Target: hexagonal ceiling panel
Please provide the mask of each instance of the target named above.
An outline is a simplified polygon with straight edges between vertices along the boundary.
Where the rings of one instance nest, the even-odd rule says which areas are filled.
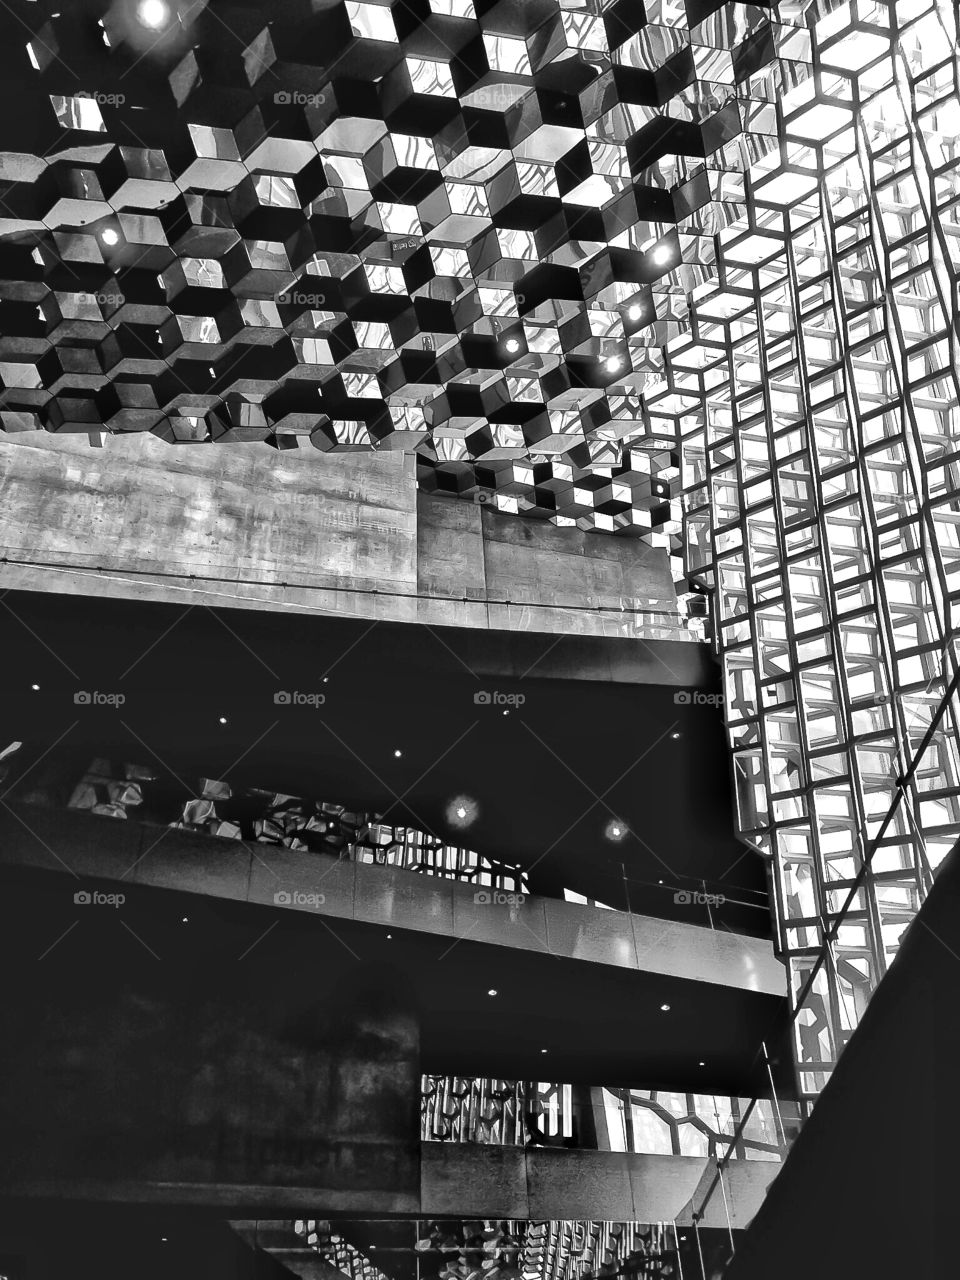
[[[800,0],[772,8],[710,0],[270,0],[256,5],[214,0],[10,0],[0,10],[3,110],[0,114],[0,421],[5,429],[103,433],[149,431],[177,444],[263,441],[278,448],[413,450],[423,486],[582,528],[639,535],[676,552],[680,531],[674,439],[650,422],[644,396],[671,383],[663,348],[683,330],[689,294],[712,273],[715,233],[742,210],[742,166],[775,136],[777,90],[806,73],[807,37]]]

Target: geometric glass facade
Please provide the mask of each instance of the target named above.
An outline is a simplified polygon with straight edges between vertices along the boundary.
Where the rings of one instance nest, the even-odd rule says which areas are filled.
[[[960,703],[949,685],[957,669],[956,614],[960,577],[960,406],[956,352],[960,263],[960,128],[956,18],[952,5],[934,0],[878,3],[855,0],[822,16],[813,29],[812,74],[779,102],[779,143],[748,171],[745,215],[718,235],[718,277],[692,296],[689,331],[668,347],[668,385],[649,411],[673,417],[681,441],[687,575],[713,592],[715,644],[722,663],[740,833],[771,861],[781,952],[788,964],[799,1086],[806,1097],[818,1093],[924,897],[933,871],[960,834]]]

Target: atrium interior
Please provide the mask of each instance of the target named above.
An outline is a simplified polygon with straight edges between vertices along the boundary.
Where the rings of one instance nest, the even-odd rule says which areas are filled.
[[[960,10],[947,0],[7,0],[0,17],[0,945],[9,979],[0,1017],[0,1280],[130,1280],[836,1280],[957,1275],[947,1187],[960,1133],[951,1084],[960,1038],[960,539]]]

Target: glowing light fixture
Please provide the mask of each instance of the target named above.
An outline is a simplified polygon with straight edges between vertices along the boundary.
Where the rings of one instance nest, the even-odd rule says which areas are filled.
[[[136,10],[136,16],[139,23],[152,30],[159,30],[167,24],[171,17],[169,5],[162,0],[139,0]]]

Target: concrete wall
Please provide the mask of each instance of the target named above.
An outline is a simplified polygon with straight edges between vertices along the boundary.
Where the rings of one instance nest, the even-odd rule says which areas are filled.
[[[666,553],[640,543],[523,520],[460,501],[417,494],[413,458],[398,453],[321,455],[313,451],[276,454],[259,446],[173,447],[147,435],[107,437],[103,449],[91,448],[85,437],[27,433],[0,443],[0,587],[207,603],[347,615],[362,618],[529,631],[689,639],[672,614],[675,602]]]
[[[81,1187],[111,1199],[165,1198],[173,1187],[189,1203],[286,1203],[292,1187],[303,1200],[360,1211],[411,1212],[419,1208],[419,1023],[387,975],[362,973],[333,989],[317,974],[316,998],[295,1017],[259,992],[227,986],[201,968],[186,978],[158,961],[155,974],[116,971],[113,981],[97,960],[77,951],[69,977],[34,964],[0,1011],[3,1042],[18,1049],[0,1062],[0,1190],[5,1194],[81,1194]]]

